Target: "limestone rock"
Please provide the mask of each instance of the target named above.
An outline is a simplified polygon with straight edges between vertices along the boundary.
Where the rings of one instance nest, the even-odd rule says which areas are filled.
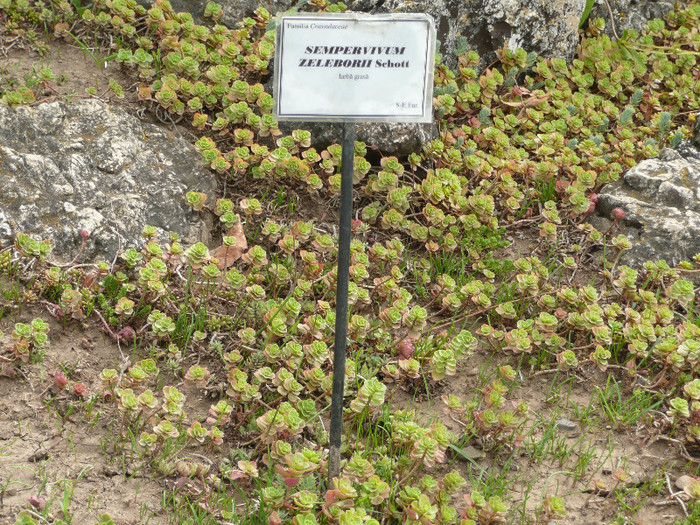
[[[426,143],[437,137],[437,128],[432,124],[420,124],[389,123],[385,124],[358,125],[357,130],[358,139],[378,148],[384,155],[407,156],[413,152],[419,152]]]
[[[597,212],[612,220],[612,210],[617,207],[625,211],[625,218],[622,224],[622,231],[631,241],[633,247],[622,256],[622,263],[639,268],[648,260],[664,259],[670,264],[676,264],[682,260],[691,260],[694,255],[700,252],[700,151],[686,143],[677,151],[665,148],[657,158],[645,160],[626,172],[622,178],[602,188],[598,195]]]
[[[438,38],[442,45],[441,50],[448,64],[453,66],[449,54],[454,51],[458,39],[463,35],[467,40],[468,48],[478,52],[484,67],[496,58],[495,51],[507,45],[509,49],[523,48],[546,57],[572,58],[579,42],[578,26],[585,4],[585,0],[389,0],[382,3],[365,0],[348,0],[349,9],[379,13],[396,12],[423,12],[431,14],[435,19]]]
[[[345,0],[349,10],[372,13],[422,12],[431,14],[436,19],[436,26],[443,53],[451,53],[459,37],[466,37],[470,48],[482,55],[483,66],[494,59],[496,50],[506,45],[511,49],[521,47],[547,57],[572,58],[578,43],[578,26],[586,0],[353,0]],[[274,16],[291,8],[308,9],[305,2],[293,0],[218,0],[224,13],[218,22],[231,27],[259,7],[264,7]],[[175,12],[186,11],[192,14],[195,22],[211,24],[211,20],[202,18],[208,0],[170,0]],[[137,0],[143,5],[150,6],[153,0]],[[638,0],[625,0],[634,3]]]
[[[151,124],[142,122],[125,111],[92,99],[70,103],[56,102],[12,109],[0,105],[0,229],[0,246],[6,246],[13,242],[16,233],[29,233],[38,238],[51,240],[54,245],[53,258],[71,260],[81,244],[80,230],[84,229],[91,233],[82,260],[92,260],[97,257],[112,261],[119,248],[137,247],[144,242],[140,234],[146,224],[157,227],[166,241],[168,231],[178,232],[185,243],[208,242],[209,227],[201,217],[184,206],[184,196],[187,191],[202,191],[214,199],[215,179],[202,165],[198,154],[190,144]]]
[[[606,22],[605,32],[609,37],[614,37],[610,18],[610,9],[612,11],[615,30],[620,38],[625,29],[632,29],[640,32],[644,27],[648,21],[657,18],[664,18],[674,7],[674,2],[667,0],[608,0],[609,9],[602,0],[598,0],[589,15],[588,20],[592,20],[596,18],[603,18]]]
[[[426,143],[437,137],[437,130],[434,124],[400,123],[357,123],[356,128],[356,140],[364,142],[379,149],[382,154],[404,157],[413,152],[419,152]],[[343,125],[331,123],[297,122],[280,122],[280,130],[289,135],[293,129],[308,129],[312,134],[312,146],[319,151],[334,143],[341,143],[343,134]]]
[[[559,430],[566,431],[570,431],[575,430],[577,426],[576,423],[567,418],[560,418],[556,420],[556,425]]]

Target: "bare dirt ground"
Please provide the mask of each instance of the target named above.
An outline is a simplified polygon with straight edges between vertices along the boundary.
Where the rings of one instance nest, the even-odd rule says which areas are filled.
[[[56,76],[56,88],[46,89],[40,102],[47,102],[53,97],[67,99],[89,97],[86,88],[95,88],[97,95],[117,104],[131,105],[136,109],[137,99],[135,90],[130,88],[133,81],[120,70],[120,65],[108,60],[101,64],[95,61],[103,58],[96,49],[94,59],[88,51],[67,43],[52,41],[49,52],[42,56],[30,49],[14,47],[6,51],[6,56],[0,55],[0,79],[6,84],[13,81],[21,83],[39,69],[48,65]],[[122,100],[109,93],[109,79],[115,79],[124,88],[125,96]]]
[[[584,376],[575,375],[556,377],[553,371],[549,374],[524,376],[510,398],[526,400],[528,407],[528,422],[521,431],[525,436],[522,451],[492,447],[488,442],[462,449],[471,459],[455,454],[444,472],[456,467],[466,479],[473,477],[475,463],[481,469],[480,478],[495,478],[509,485],[510,506],[518,508],[523,520],[511,523],[528,523],[525,517],[536,516],[546,496],[562,496],[566,502],[567,516],[555,522],[564,525],[583,524],[632,523],[639,525],[672,524],[685,517],[677,499],[669,497],[669,493],[678,491],[672,482],[683,473],[684,462],[673,443],[660,439],[655,441],[642,421],[630,426],[613,423],[598,407],[598,395],[593,385],[605,385],[609,377],[620,376],[612,372],[592,371]],[[430,400],[398,389],[393,392],[392,406],[414,409],[429,422],[439,421],[458,434],[463,428],[452,418],[440,396],[448,392],[466,398],[482,391],[494,369],[508,361],[482,350],[469,359],[467,368],[447,380]],[[545,454],[541,461],[532,461],[533,452],[539,446]],[[568,420],[573,428],[557,428],[557,421]],[[590,424],[583,424],[579,416],[587,413]],[[613,492],[621,486],[623,498]],[[625,473],[624,480],[619,480],[619,468]]]
[[[77,327],[51,322],[50,334],[51,344],[42,362],[26,367],[21,377],[0,378],[0,523],[13,523],[13,518],[33,497],[42,498],[54,517],[77,523],[93,523],[102,513],[109,513],[118,524],[160,523],[162,481],[138,471],[125,473],[121,466],[110,458],[112,430],[100,416],[103,409],[98,402],[90,412],[81,409],[81,403],[69,392],[57,391],[53,375],[58,371],[69,370],[67,377],[72,382],[83,382],[88,388],[88,395],[96,394],[99,387],[99,371],[117,366],[121,360],[119,349],[97,329],[83,331]],[[11,344],[9,335],[15,322],[30,322],[34,317],[50,318],[44,309],[4,316],[0,328],[7,335],[0,344]]]
[[[24,367],[22,377],[0,378],[0,524],[11,523],[32,497],[43,499],[54,517],[78,523],[91,523],[107,512],[118,525],[169,523],[162,501],[170,486],[169,477],[141,470],[136,464],[122,464],[113,452],[116,420],[112,409],[97,402],[89,409],[69,393],[55,389],[54,373],[65,369],[70,383],[84,382],[89,397],[101,393],[100,372],[105,368],[123,369],[125,364],[140,359],[127,348],[119,347],[92,322],[85,331],[73,322],[65,325],[52,319],[45,309],[36,307],[4,314],[0,329],[9,335],[15,322],[29,322],[37,316],[49,321],[51,344],[42,362]],[[574,376],[553,381],[550,375],[525,378],[512,397],[528,401],[531,419],[526,446],[541,442],[545,432],[555,433],[552,443],[564,453],[570,451],[561,463],[548,456],[541,462],[532,462],[526,453],[511,455],[511,450],[484,452],[472,446],[471,451],[484,476],[496,476],[509,483],[512,506],[521,506],[523,515],[533,516],[545,495],[566,497],[567,515],[560,524],[611,523],[625,505],[637,525],[671,524],[684,517],[678,501],[668,497],[667,484],[680,475],[682,464],[672,443],[660,440],[644,445],[650,438],[643,425],[614,428],[596,409],[592,425],[582,429],[575,413],[591,404],[591,384],[606,384],[604,372],[591,377]],[[447,381],[441,391],[467,396],[484,386],[485,374],[495,366],[489,354],[479,354],[469,361],[469,368]],[[430,399],[416,398],[398,388],[392,400],[395,407],[414,407],[428,422],[438,419],[456,433],[461,428],[449,418],[439,393]],[[627,488],[625,501],[621,503],[613,493],[619,482],[614,475],[621,466],[629,477],[623,483]],[[207,400],[189,391],[187,412],[205,411]],[[458,468],[468,480],[470,462],[456,455],[445,469]],[[572,431],[552,429],[552,422],[565,417],[577,423]],[[575,479],[571,474],[585,458],[591,459],[581,477]],[[643,489],[656,483],[659,494],[650,497]],[[0,344],[12,344],[7,334]]]

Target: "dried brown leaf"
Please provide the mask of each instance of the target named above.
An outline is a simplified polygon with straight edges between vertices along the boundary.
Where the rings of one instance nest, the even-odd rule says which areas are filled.
[[[217,265],[220,270],[225,270],[231,266],[240,258],[242,254],[248,247],[247,242],[240,218],[229,230],[226,235],[234,237],[235,241],[235,245],[231,246],[223,245],[214,249],[209,253],[218,261]]]

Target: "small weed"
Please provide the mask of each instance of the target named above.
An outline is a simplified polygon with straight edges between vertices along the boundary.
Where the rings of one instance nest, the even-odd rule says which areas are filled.
[[[648,413],[655,410],[664,402],[665,398],[658,394],[640,389],[635,389],[632,393],[632,397],[623,396],[621,385],[613,376],[609,375],[604,389],[593,387],[603,414],[612,424],[614,429],[620,426],[629,427],[644,419]]]

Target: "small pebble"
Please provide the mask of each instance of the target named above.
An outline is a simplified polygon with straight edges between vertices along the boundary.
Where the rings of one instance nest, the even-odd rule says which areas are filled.
[[[688,475],[681,475],[675,482],[676,487],[681,490],[684,490],[694,478]]]
[[[577,425],[572,421],[566,418],[561,418],[556,421],[556,425],[559,430],[570,431],[576,429]]]

